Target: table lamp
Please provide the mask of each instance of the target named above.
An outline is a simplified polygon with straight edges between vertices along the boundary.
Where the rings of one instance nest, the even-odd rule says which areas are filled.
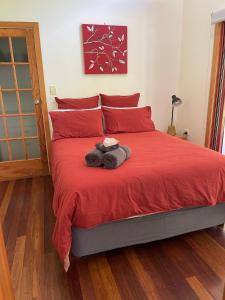
[[[182,102],[182,100],[175,95],[172,95],[172,108],[171,123],[168,127],[167,133],[173,136],[177,135],[176,134],[176,129],[174,124],[173,123],[174,111],[174,107],[179,106]]]

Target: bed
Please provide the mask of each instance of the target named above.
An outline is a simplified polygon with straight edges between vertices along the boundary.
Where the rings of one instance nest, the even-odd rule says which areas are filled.
[[[70,138],[57,140],[52,143],[52,176],[54,187],[54,193],[53,206],[56,217],[56,222],[53,237],[53,242],[63,262],[70,250],[75,256],[83,256],[115,248],[162,239],[180,234],[217,225],[225,222],[225,157],[216,152],[166,134],[156,130],[151,132],[112,134],[122,144],[129,145],[132,151],[131,158],[124,163],[120,168],[113,170],[108,170],[101,168],[89,168],[85,165],[84,156],[95,144],[100,141],[102,137],[80,138]]]

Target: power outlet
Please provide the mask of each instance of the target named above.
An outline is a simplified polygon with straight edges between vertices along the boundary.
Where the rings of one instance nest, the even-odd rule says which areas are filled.
[[[190,133],[189,129],[184,129],[183,132],[183,136],[189,136],[190,134]]]

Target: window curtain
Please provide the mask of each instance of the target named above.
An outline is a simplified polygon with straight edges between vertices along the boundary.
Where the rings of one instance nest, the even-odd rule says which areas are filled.
[[[224,128],[224,120],[225,114],[224,115],[225,92],[225,23],[223,22],[215,25],[214,51],[213,56],[211,76],[211,81],[209,99],[208,112],[206,134],[205,145],[210,148],[219,152],[221,152],[222,148]]]

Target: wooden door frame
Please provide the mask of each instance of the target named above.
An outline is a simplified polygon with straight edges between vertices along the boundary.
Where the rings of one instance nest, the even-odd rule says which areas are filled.
[[[41,47],[40,38],[39,27],[39,23],[37,22],[3,22],[0,21],[0,28],[5,29],[31,29],[33,33],[34,43],[35,53],[37,65],[37,70],[39,83],[40,95],[41,107],[42,111],[43,123],[45,135],[46,147],[48,162],[48,168],[50,171],[50,164],[49,166],[50,156],[50,141],[51,141],[49,124],[48,113],[46,94],[44,76]]]
[[[3,237],[1,222],[0,220],[0,299],[10,300],[14,300],[15,299],[12,284],[9,268],[8,263],[5,245]]]
[[[214,111],[214,107],[217,90],[218,81],[220,69],[220,62],[221,50],[224,32],[224,26],[225,28],[224,22],[220,22],[220,23],[215,24],[214,35],[214,40],[212,56],[211,68],[210,85],[208,101],[208,107],[206,124],[205,139],[205,146],[209,148],[210,148],[211,144],[212,131],[213,123]],[[224,128],[225,111],[224,109],[223,116],[223,121],[222,128]]]

